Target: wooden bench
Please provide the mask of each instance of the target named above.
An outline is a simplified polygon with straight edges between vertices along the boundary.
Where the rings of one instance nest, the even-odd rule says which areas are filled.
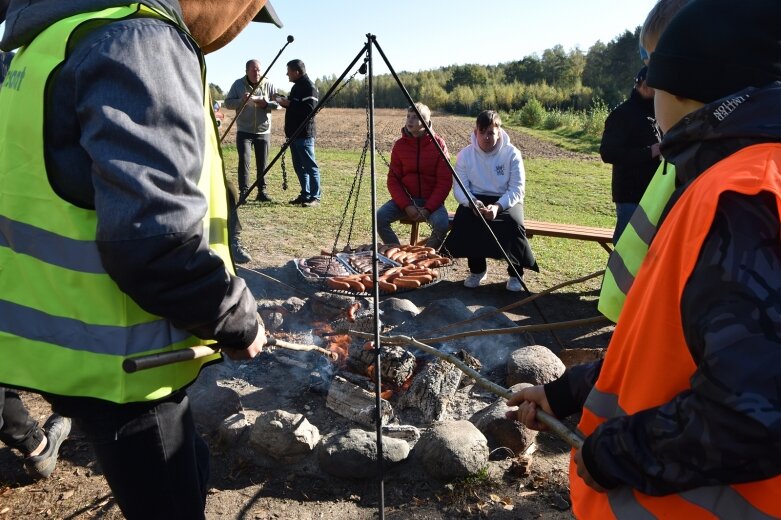
[[[524,221],[527,237],[531,238],[536,235],[573,239],[598,242],[609,254],[612,250],[613,229],[608,228],[594,227],[529,220]]]
[[[612,251],[612,247],[613,229],[607,228],[584,226],[569,224],[554,223],[534,220],[525,220],[526,236],[530,238],[536,235],[591,241],[599,243],[608,253]],[[420,223],[409,220],[405,218],[398,222],[411,226],[410,240],[410,244],[414,245],[418,243]],[[449,211],[449,218],[451,225],[454,217],[454,213]]]

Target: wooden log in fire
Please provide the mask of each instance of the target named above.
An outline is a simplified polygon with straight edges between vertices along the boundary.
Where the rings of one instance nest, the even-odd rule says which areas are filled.
[[[487,379],[453,355],[442,352],[409,336],[392,336],[390,337],[380,337],[380,342],[387,342],[391,344],[406,344],[424,351],[441,359],[447,360],[475,380],[478,385],[503,398],[508,399],[513,395],[511,391]],[[549,429],[572,447],[578,449],[583,446],[583,439],[564,425],[561,421],[537,407],[537,419]],[[360,338],[373,339],[373,335],[357,331],[350,331],[350,334]]]
[[[376,425],[376,406],[374,394],[350,382],[339,376],[335,376],[331,383],[326,401],[326,406],[333,411],[346,418],[369,427]],[[381,407],[380,416],[382,425],[387,424],[394,416],[393,408],[388,401],[381,399]]]

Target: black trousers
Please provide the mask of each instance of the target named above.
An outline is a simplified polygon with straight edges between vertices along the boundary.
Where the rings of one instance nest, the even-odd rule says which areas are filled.
[[[444,249],[455,258],[467,258],[470,272],[481,273],[486,271],[486,258],[504,259],[503,249],[510,259],[507,271],[510,276],[515,276],[515,271],[522,275],[524,269],[539,270],[536,260],[527,239],[523,222],[524,217],[522,204],[518,204],[499,213],[495,219],[487,223],[496,239],[485,229],[485,225],[474,213],[471,208],[459,205],[454,218],[451,231],[444,244]],[[487,206],[496,202],[500,197],[483,195],[474,196]]]
[[[204,520],[209,470],[209,448],[196,430],[185,391],[180,391],[162,400],[152,403],[134,403],[122,405],[94,399],[53,396],[47,396],[57,412],[71,417],[93,447],[100,467],[124,516],[129,520]]]
[[[266,185],[264,172],[267,166],[271,134],[257,134],[242,132],[237,132],[236,140],[238,155],[238,177],[240,193],[244,193],[251,184],[250,166],[252,162],[252,149],[254,148],[255,161],[258,178],[258,186],[259,192],[265,191]]]
[[[0,387],[0,440],[9,447],[14,448],[27,455],[38,447],[44,438],[45,434],[36,421],[31,418],[20,397],[16,392]]]

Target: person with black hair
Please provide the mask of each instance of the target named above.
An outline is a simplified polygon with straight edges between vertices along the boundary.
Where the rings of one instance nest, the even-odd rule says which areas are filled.
[[[646,80],[647,67],[643,67],[636,76],[633,88],[628,99],[616,107],[606,118],[600,146],[600,154],[603,161],[612,165],[612,198],[616,207],[616,224],[612,242],[616,243],[634,212],[660,163],[659,136],[655,126],[653,101],[654,90],[647,85]]]
[[[431,227],[431,235],[426,241],[427,246],[438,249],[444,240],[449,228],[449,216],[444,204],[452,186],[452,173],[446,162],[450,158],[445,140],[435,133],[431,138],[413,107],[407,110],[405,125],[401,130],[401,137],[393,144],[387,180],[387,187],[392,198],[377,210],[377,225],[380,238],[386,244],[399,244],[398,237],[391,227],[392,223],[405,217],[414,222],[428,222]],[[419,101],[415,106],[427,125],[431,126],[431,113],[429,107]],[[446,159],[443,159],[437,146],[444,152]]]
[[[310,208],[319,206],[322,197],[319,167],[316,160],[315,151],[316,126],[314,117],[310,117],[318,103],[319,93],[317,87],[307,74],[305,63],[298,58],[287,62],[287,75],[293,86],[287,97],[278,96],[276,100],[278,104],[286,109],[284,130],[286,136],[289,140],[289,144],[293,166],[298,178],[301,188],[299,196],[288,203]],[[297,135],[295,132],[304,125]]]

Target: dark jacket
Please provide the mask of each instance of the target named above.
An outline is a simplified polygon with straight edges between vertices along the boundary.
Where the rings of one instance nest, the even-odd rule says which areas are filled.
[[[0,84],[1,86],[6,75],[12,59],[13,59],[14,53],[12,52],[4,52],[0,51]]]
[[[406,129],[402,127],[402,136],[394,144],[391,154],[391,160],[387,182],[387,186],[393,200],[402,209],[412,204],[410,197],[426,199],[425,208],[431,213],[444,204],[452,186],[452,172],[440,154],[436,144],[428,134],[418,137],[412,136]],[[448,158],[448,149],[443,139],[435,134],[435,140]]]
[[[586,441],[583,450],[585,464],[596,481],[609,488],[625,483],[648,494],[670,493],[714,484],[754,481],[781,474],[781,335],[781,249],[779,245],[781,222],[775,197],[766,193],[751,196],[728,193],[721,197],[711,229],[701,249],[696,264],[682,294],[680,314],[688,348],[697,368],[691,379],[691,390],[673,396],[668,403],[633,415],[605,421]],[[750,89],[710,104],[683,119],[668,132],[662,143],[662,153],[675,165],[678,187],[668,205],[668,211],[692,181],[718,161],[749,145],[766,142],[781,142],[781,82],[764,89]],[[545,387],[555,415],[562,417],[579,409],[599,372],[599,364],[568,370],[563,378]]]
[[[59,196],[79,207],[95,209],[97,218],[97,244],[105,270],[126,294],[147,311],[168,319],[177,326],[203,339],[215,339],[226,347],[245,348],[251,344],[258,330],[255,299],[242,279],[230,274],[221,259],[211,252],[202,222],[208,203],[196,186],[204,163],[205,133],[202,78],[198,52],[190,38],[164,21],[151,18],[133,18],[96,27],[81,36],[53,80],[57,87],[49,90],[46,111],[55,122],[44,129],[48,176]],[[26,45],[55,21],[71,15],[123,4],[117,0],[43,0],[35,2],[11,1],[1,47],[7,50]],[[173,0],[144,1],[181,20],[180,4]]]
[[[296,81],[295,81],[288,97],[290,104],[286,109],[285,122],[285,134],[288,138],[292,137],[301,124],[302,124],[318,104],[319,93],[317,88],[308,75],[305,74]],[[307,122],[306,126],[295,138],[312,138],[316,137],[315,117],[313,117]]]
[[[660,162],[660,157],[651,158],[651,146],[659,141],[654,122],[653,99],[644,100],[634,88],[628,99],[613,110],[606,119],[600,149],[600,154],[604,162],[612,165],[612,198],[615,203],[639,203]]]

